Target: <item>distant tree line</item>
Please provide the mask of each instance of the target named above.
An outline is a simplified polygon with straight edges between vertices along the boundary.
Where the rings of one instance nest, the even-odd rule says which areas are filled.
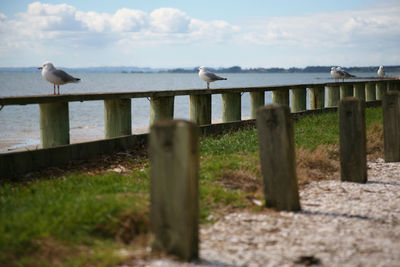
[[[292,68],[250,68],[244,69],[239,66],[233,66],[226,68],[206,68],[209,70],[214,72],[229,73],[317,73],[330,72],[331,66],[308,66],[304,68],[290,67]],[[352,67],[342,68],[349,72],[358,73],[362,73],[377,72],[379,66],[370,66],[366,67]],[[161,73],[191,73],[198,72],[198,67],[190,69],[179,68],[159,71]],[[400,66],[384,66],[385,72],[400,72]]]

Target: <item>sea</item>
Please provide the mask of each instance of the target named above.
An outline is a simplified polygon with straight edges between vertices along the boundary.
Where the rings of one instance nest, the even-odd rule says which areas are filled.
[[[128,92],[158,90],[170,90],[200,88],[206,88],[206,83],[200,79],[196,73],[70,73],[74,76],[81,79],[80,83],[60,86],[61,94],[97,93],[102,92]],[[40,148],[39,105],[4,106],[0,112],[0,153],[14,151]],[[211,88],[264,86],[271,85],[333,82],[329,73],[218,73],[221,77],[226,77],[227,81],[218,81],[211,84]],[[71,143],[100,139],[104,138],[104,101],[87,101],[85,102],[69,102],[70,132]],[[0,97],[16,96],[45,95],[53,94],[53,85],[44,80],[39,71],[26,73],[18,72],[0,72]],[[133,133],[142,133],[148,130],[150,115],[150,101],[146,98],[132,99],[132,125]],[[175,101],[174,118],[181,119],[189,119],[189,96],[176,96]],[[220,95],[212,95],[212,120],[217,123],[222,116]],[[250,101],[248,93],[243,93],[242,98],[242,119],[250,118]],[[377,76],[373,73],[356,73],[357,77],[366,77]],[[271,103],[271,93],[266,91],[265,98],[266,104]],[[399,73],[389,73],[386,75],[399,75]]]

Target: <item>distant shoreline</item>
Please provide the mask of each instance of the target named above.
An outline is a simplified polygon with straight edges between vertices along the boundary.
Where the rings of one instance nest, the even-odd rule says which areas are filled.
[[[197,73],[199,67],[181,68],[156,68],[128,66],[123,66],[109,67],[106,66],[102,67],[69,68],[59,67],[69,72],[78,73],[152,73]],[[207,68],[212,71],[223,73],[325,73],[330,72],[331,66],[308,66],[304,68],[290,67],[292,68],[243,68],[239,66],[232,66],[234,67],[222,68]],[[366,66],[364,67],[344,67],[345,70],[352,73],[376,73],[379,67],[380,66]],[[0,72],[19,72],[23,73],[36,72],[40,72],[36,67],[0,67]],[[387,73],[394,72],[400,72],[400,65],[396,65],[394,66],[384,66],[384,68]]]

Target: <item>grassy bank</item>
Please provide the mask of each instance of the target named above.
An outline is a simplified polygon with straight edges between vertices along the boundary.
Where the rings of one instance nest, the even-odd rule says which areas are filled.
[[[31,180],[22,184],[0,184],[0,262],[12,266],[85,266],[89,265],[106,266],[118,264],[130,259],[147,255],[145,248],[149,241],[149,164],[146,157],[128,153],[120,153],[95,162],[83,163],[68,169],[51,169],[32,175]],[[202,138],[200,146],[201,151],[200,166],[200,219],[202,224],[212,223],[225,213],[241,209],[262,210],[257,201],[262,200],[261,185],[261,176],[258,156],[257,133],[256,129],[247,129],[217,137]],[[295,134],[297,153],[298,176],[300,187],[313,180],[334,178],[338,171],[338,125],[336,112],[303,118],[295,123]],[[368,149],[372,157],[379,156],[382,151],[382,121],[380,108],[367,109]]]

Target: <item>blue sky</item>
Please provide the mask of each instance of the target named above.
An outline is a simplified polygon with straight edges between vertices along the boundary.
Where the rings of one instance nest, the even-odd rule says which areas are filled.
[[[56,66],[73,67],[110,66],[169,67],[192,67],[202,65],[213,67],[226,67],[237,65],[244,67],[304,67],[310,65],[366,66],[373,65],[400,65],[400,0],[340,0],[330,1],[312,0],[300,1],[224,0],[126,1],[122,0],[104,1],[54,1],[38,2],[21,0],[11,1],[0,0],[0,67],[35,66],[40,65],[45,61],[52,61]]]

